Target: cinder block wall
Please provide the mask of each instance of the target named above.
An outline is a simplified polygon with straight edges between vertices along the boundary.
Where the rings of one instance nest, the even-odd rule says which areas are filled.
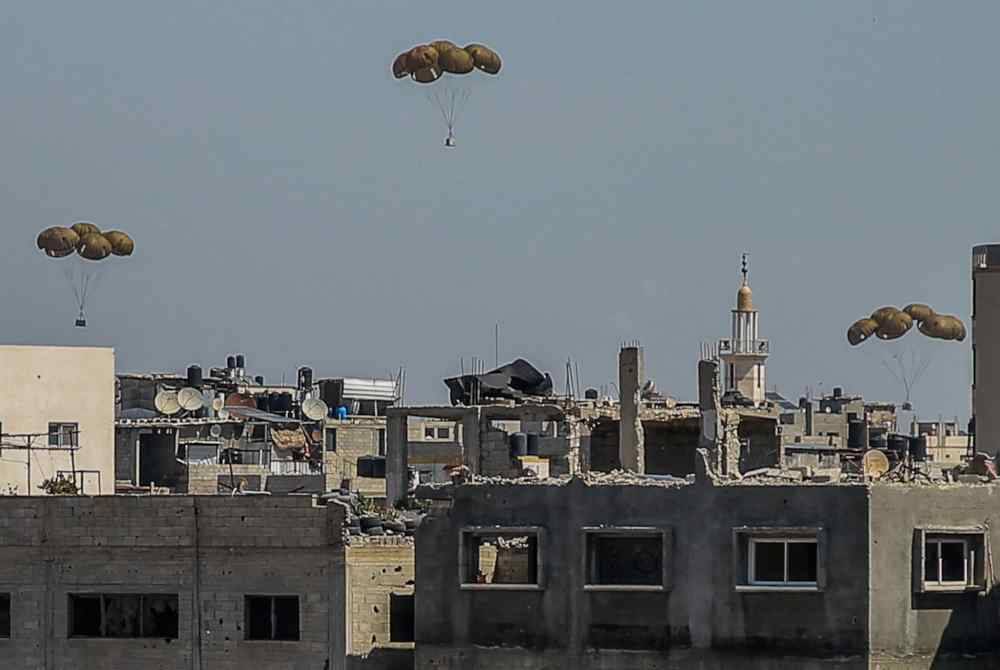
[[[395,594],[413,594],[415,573],[414,547],[412,538],[396,537],[354,537],[346,552],[349,625],[347,652],[352,655],[366,655],[371,653],[373,647],[413,649],[413,643],[395,643],[390,640],[390,624],[391,618],[390,595]]]
[[[0,498],[0,592],[11,593],[12,638],[0,640],[0,665],[9,670],[61,668],[113,670],[267,668],[313,669],[344,667],[343,507],[314,507],[311,500],[298,497],[155,497],[95,498]],[[85,639],[69,637],[68,594],[89,593],[177,593],[179,609],[179,639]],[[243,603],[244,595],[296,595],[300,597],[300,642],[245,641]]]

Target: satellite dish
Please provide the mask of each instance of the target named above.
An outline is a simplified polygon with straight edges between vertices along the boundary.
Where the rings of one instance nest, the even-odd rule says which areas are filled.
[[[212,409],[217,412],[223,409],[225,405],[225,395],[220,393],[213,398],[212,403]]]
[[[174,415],[181,411],[181,406],[178,400],[178,395],[176,391],[161,391],[155,396],[154,405],[159,413],[168,416]]]
[[[301,408],[302,414],[312,421],[319,421],[323,419],[327,416],[329,409],[326,403],[320,399],[316,398],[309,398],[303,402]]]
[[[883,451],[876,449],[871,449],[866,452],[862,459],[862,467],[864,475],[868,478],[872,479],[876,479],[888,472],[890,464],[888,459]]]
[[[193,412],[201,409],[204,404],[204,399],[201,392],[194,388],[188,387],[180,390],[177,394],[177,401],[181,408],[186,411]]]
[[[210,434],[212,437],[217,439],[221,437],[222,433],[222,428],[217,424],[213,424],[210,429]]]

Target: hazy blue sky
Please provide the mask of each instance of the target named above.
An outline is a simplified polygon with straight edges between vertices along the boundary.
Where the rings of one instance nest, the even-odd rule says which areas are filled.
[[[843,337],[847,324],[878,306],[920,300],[965,317],[970,312],[970,246],[995,239],[1000,105],[996,79],[1000,3],[867,0],[852,2],[583,2],[576,0],[478,2],[180,1],[92,0],[88,2],[11,2],[0,19],[0,197],[4,245],[0,246],[0,342],[113,345],[120,370],[181,369],[189,363],[218,364],[228,352],[246,351],[252,367],[273,379],[307,362],[321,375],[380,375],[406,363],[410,400],[439,401],[447,397],[441,378],[458,370],[460,356],[493,359],[493,323],[502,322],[501,357],[525,356],[561,379],[567,355],[578,361],[585,386],[613,380],[618,341],[638,337],[646,348],[648,370],[663,391],[693,399],[699,342],[727,335],[741,251],[749,251],[762,334],[773,342],[768,381],[788,396],[837,384],[879,399],[901,399],[899,387],[880,367],[882,342],[851,350]],[[442,147],[443,126],[428,102],[387,71],[394,54],[418,42],[441,37],[491,44],[505,56],[503,74],[474,91],[453,151]],[[59,268],[33,248],[38,230],[83,219],[134,233],[137,255],[111,269],[91,303],[87,331],[73,330],[74,304]],[[969,343],[928,345],[915,331],[902,341],[937,353],[913,400],[927,413],[968,414]]]

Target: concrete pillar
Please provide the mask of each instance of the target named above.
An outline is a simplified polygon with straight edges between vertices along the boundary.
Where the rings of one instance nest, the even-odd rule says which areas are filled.
[[[626,346],[621,349],[619,356],[619,389],[620,393],[619,452],[622,469],[643,474],[645,465],[644,452],[644,435],[640,417],[641,387],[644,376],[642,348],[638,346]]]
[[[463,463],[472,474],[479,474],[481,470],[480,436],[483,431],[481,425],[481,411],[479,407],[471,407],[466,410],[461,422],[462,426]]]
[[[394,506],[398,501],[406,496],[409,483],[408,456],[408,436],[407,415],[390,412],[387,417],[386,436],[386,477],[387,505]]]
[[[718,362],[714,360],[700,360],[698,367],[698,388],[699,408],[701,412],[701,433],[699,439],[699,447],[705,451],[707,461],[706,465],[715,473],[721,471],[721,460],[718,443],[722,438],[722,431],[720,411],[720,396]]]

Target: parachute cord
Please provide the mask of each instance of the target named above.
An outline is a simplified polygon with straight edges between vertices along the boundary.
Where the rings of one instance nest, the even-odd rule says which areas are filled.
[[[67,267],[63,269],[63,273],[73,292],[78,308],[82,311],[85,299],[85,296],[82,296],[80,290],[77,286],[76,275],[72,268]]]

